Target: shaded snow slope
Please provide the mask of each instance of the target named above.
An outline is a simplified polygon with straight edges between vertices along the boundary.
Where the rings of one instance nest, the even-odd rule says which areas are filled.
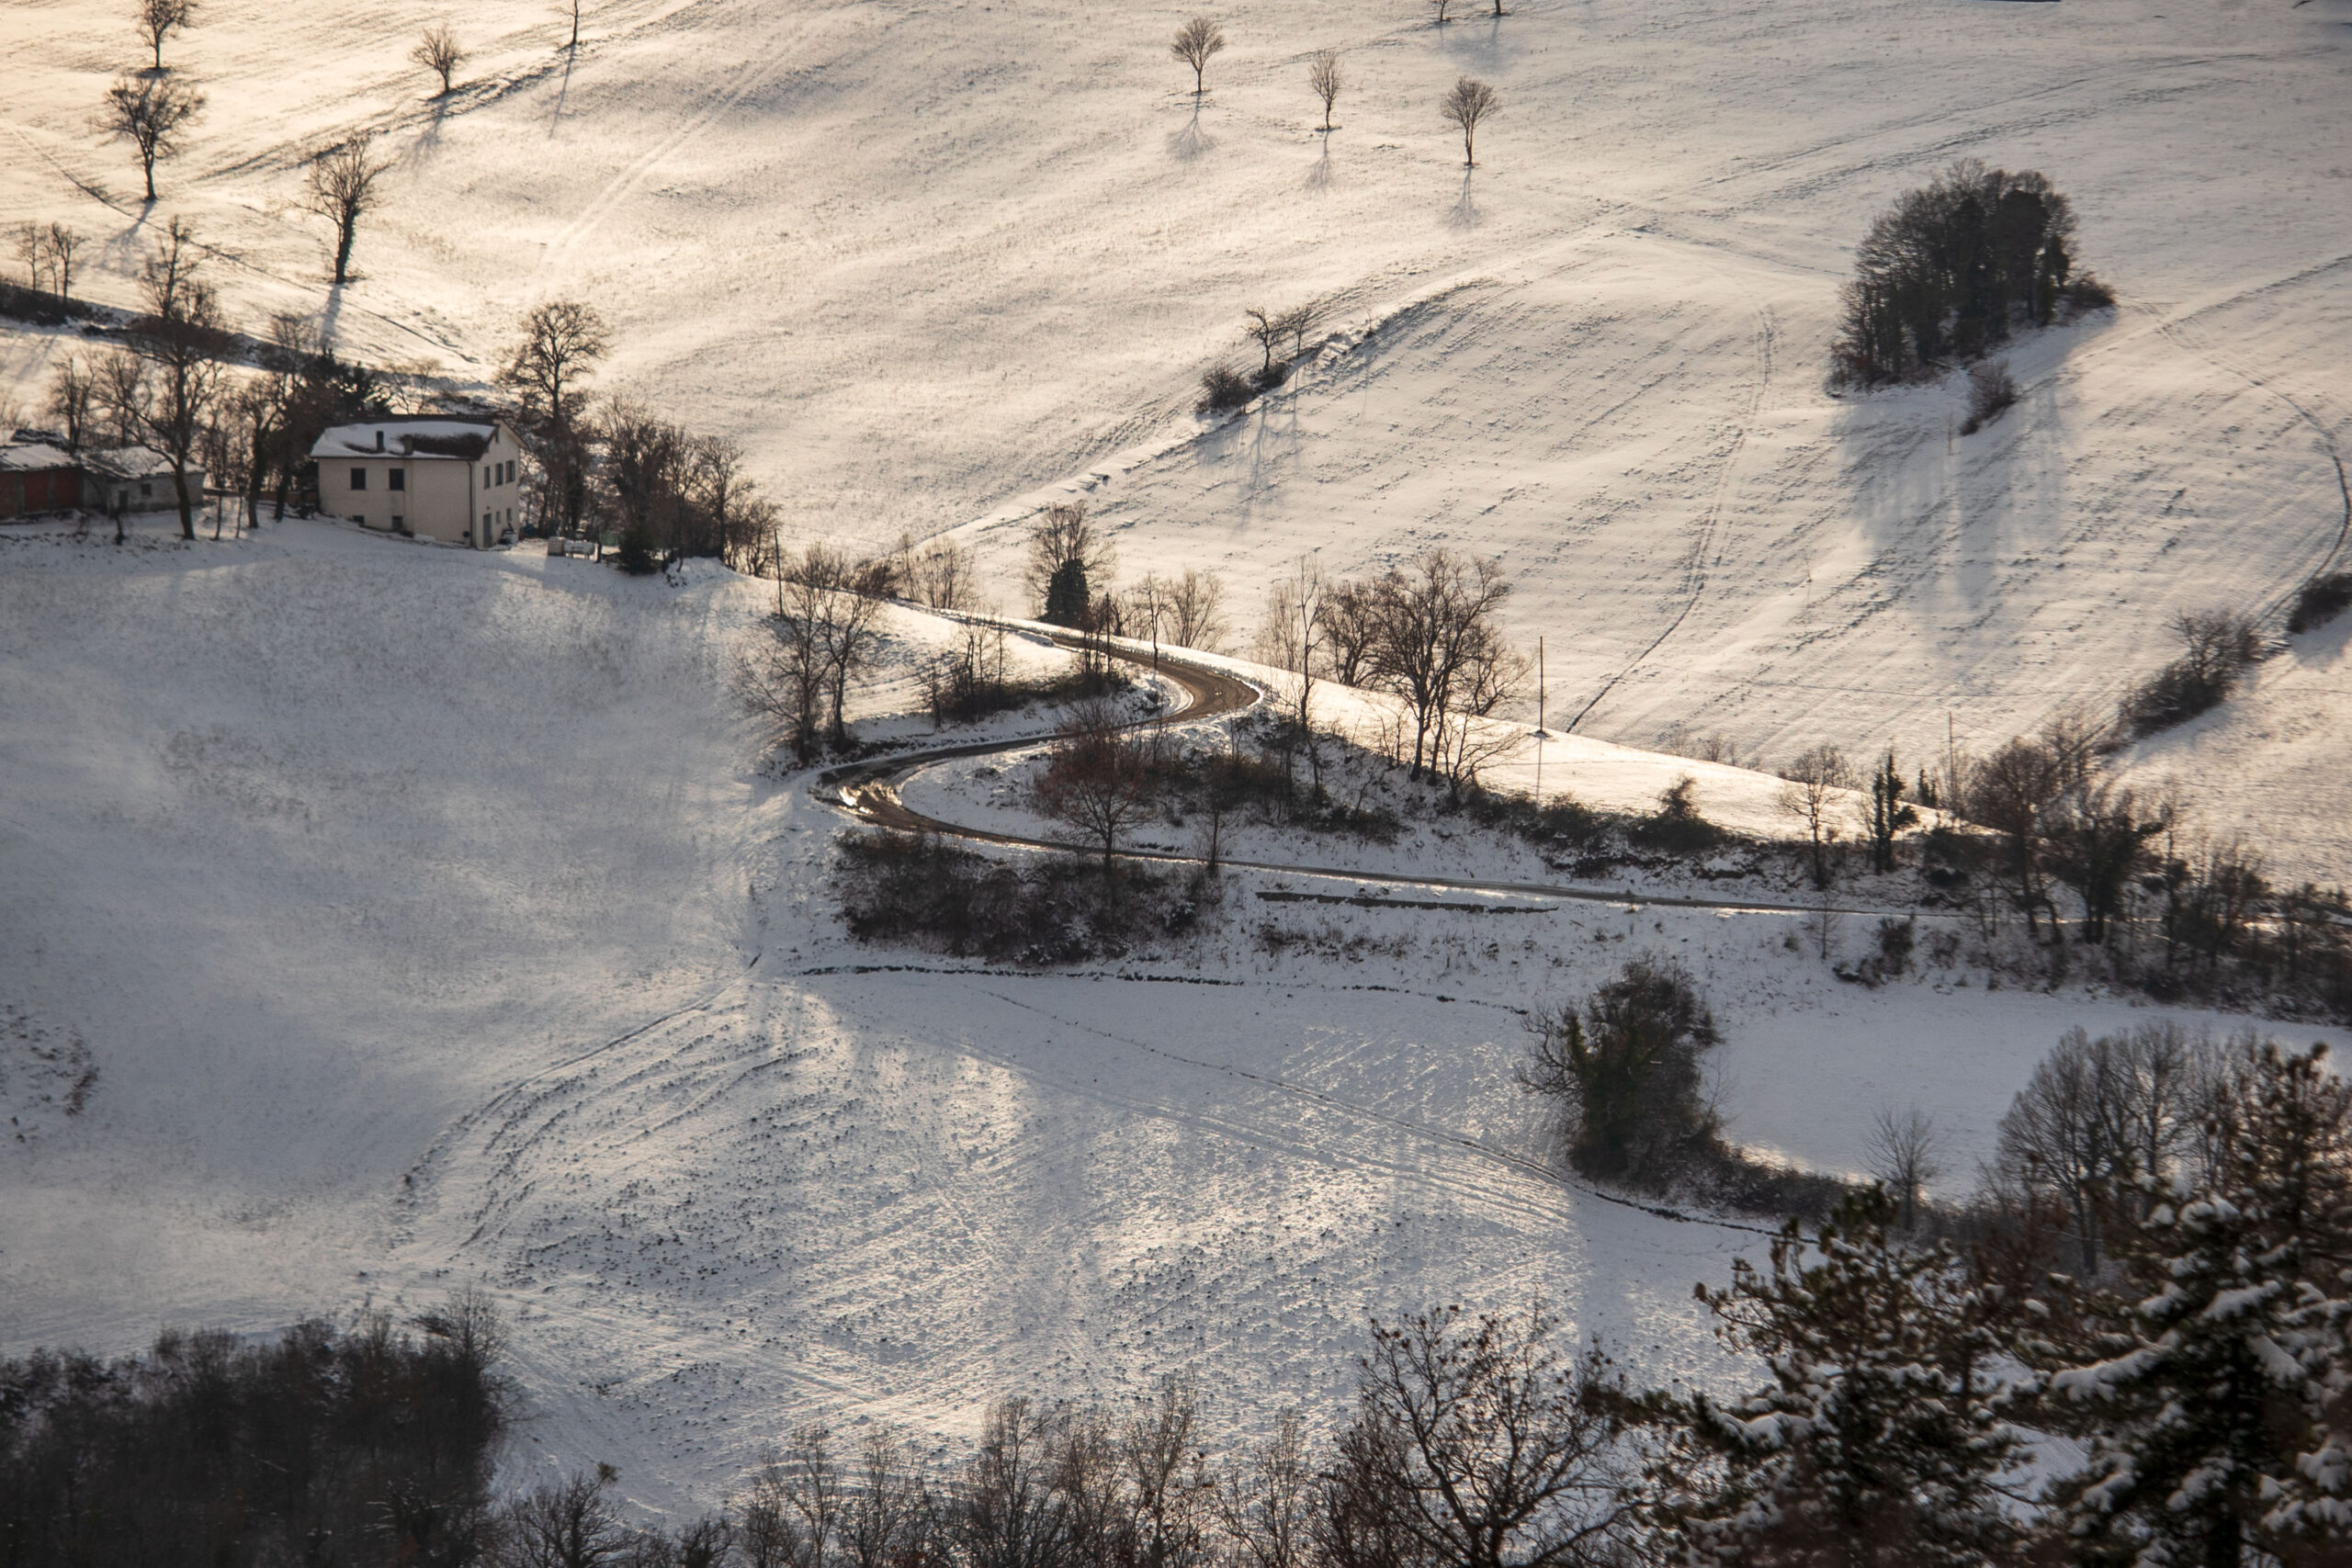
[[[1577,997],[1638,951],[1673,954],[1703,978],[1727,1035],[1717,1065],[1738,1137],[1815,1167],[1853,1168],[1876,1109],[1921,1102],[1948,1128],[1956,1182],[2032,1063],[2066,1026],[2109,1030],[2147,1015],[2115,998],[1988,991],[1950,970],[1862,993],[1785,945],[1789,918],[1587,904],[1502,916],[1266,901],[1261,891],[1347,892],[1349,883],[1234,875],[1204,941],[1087,974],[992,974],[844,941],[832,915],[831,847],[845,820],[804,787],[761,775],[726,680],[766,593],[723,574],[635,582],[585,561],[417,547],[333,524],[289,524],[239,544],[181,546],[157,528],[124,549],[46,528],[0,533],[0,1089],[22,1135],[0,1140],[0,1356],[48,1343],[127,1350],[168,1321],[256,1330],[368,1301],[407,1313],[478,1280],[514,1319],[514,1371],[526,1407],[508,1473],[615,1461],[631,1501],[655,1510],[712,1506],[796,1422],[888,1417],[949,1442],[1004,1392],[1115,1396],[1176,1367],[1211,1379],[1219,1425],[1252,1434],[1283,1403],[1335,1415],[1366,1318],[1450,1299],[1512,1305],[1538,1291],[1645,1377],[1720,1377],[1724,1366],[1687,1292],[1758,1235],[1616,1204],[1551,1173],[1544,1129],[1512,1079],[1526,1005]],[[906,670],[946,626],[893,611],[883,706],[913,695]],[[922,728],[868,707],[868,733]]]

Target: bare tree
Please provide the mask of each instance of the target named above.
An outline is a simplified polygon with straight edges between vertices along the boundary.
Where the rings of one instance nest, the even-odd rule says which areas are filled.
[[[1488,722],[1505,704],[1516,697],[1529,671],[1529,661],[1491,632],[1470,640],[1444,704],[1438,711],[1432,758],[1449,781],[1449,798],[1459,801],[1461,788],[1474,782],[1485,764],[1519,748],[1523,736],[1518,727]]]
[[[1226,1535],[1246,1554],[1247,1568],[1306,1568],[1314,1559],[1313,1526],[1316,1478],[1298,1411],[1286,1407],[1279,1413],[1273,1436],[1252,1450],[1248,1469],[1224,1478],[1216,1495],[1217,1517]]]
[[[569,0],[569,6],[571,28],[567,50],[576,53],[579,39],[582,0]]]
[[[190,489],[190,473],[211,422],[221,378],[226,334],[212,289],[198,275],[199,258],[192,231],[176,217],[168,223],[163,249],[142,267],[141,285],[144,310],[133,325],[128,353],[119,351],[106,366],[99,383],[119,426],[136,440],[152,446],[170,461],[184,538],[194,539],[194,509],[200,497]]]
[[[87,367],[69,354],[61,361],[52,379],[43,411],[45,419],[63,433],[69,450],[78,451],[92,433],[92,423],[96,402],[97,381]]]
[[[439,96],[446,96],[452,89],[452,74],[470,57],[459,44],[452,28],[445,20],[427,28],[411,51],[409,58],[417,64],[437,73],[441,85]]]
[[[2093,1038],[2079,1027],[2069,1031],[2037,1068],[1999,1123],[1997,1151],[1989,1175],[1995,1193],[2013,1202],[2047,1201],[2073,1221],[2083,1274],[2096,1275],[2101,1265],[2107,1210],[2120,1202],[2133,1210],[2154,1198],[2139,1193],[2143,1178],[2161,1190],[2196,1151],[2220,1057],[2209,1038],[2193,1037],[2171,1021],[2140,1025],[2127,1035]]]
[[[765,746],[770,751],[789,751],[797,762],[806,767],[820,755],[830,667],[820,617],[830,591],[808,581],[779,579],[776,615],[768,624],[770,639],[741,656],[735,680],[737,696],[747,711],[766,723]]]
[[[1293,358],[1303,357],[1305,337],[1321,321],[1321,309],[1310,300],[1282,313],[1276,321],[1278,330],[1292,340]]]
[[[2001,836],[2000,868],[2011,900],[2027,917],[2030,934],[2035,931],[2038,912],[2049,911],[2054,927],[2057,915],[2050,895],[2045,841],[2051,811],[2079,773],[2064,749],[2035,738],[2018,738],[1973,765],[1966,779],[1966,801],[1970,818]]]
[[[1215,572],[1188,568],[1181,578],[1165,584],[1169,637],[1177,647],[1212,652],[1218,651],[1227,630],[1223,609],[1223,583]]]
[[[1244,312],[1248,323],[1244,333],[1260,344],[1264,355],[1261,384],[1271,382],[1273,367],[1273,358],[1277,346],[1289,331],[1282,314],[1259,308],[1249,308]]]
[[[594,308],[574,300],[556,300],[536,307],[526,315],[522,334],[499,374],[499,381],[520,397],[525,434],[546,479],[552,530],[566,532],[577,529],[586,503],[585,455],[578,432],[588,400],[581,386],[609,350],[608,329]]]
[[[1360,1505],[1388,1530],[1412,1543],[1425,1559],[1454,1568],[1556,1568],[1613,1560],[1611,1549],[1632,1519],[1623,1488],[1631,1475],[1618,1450],[1616,1425],[1599,1398],[1599,1359],[1564,1363],[1548,1343],[1553,1322],[1538,1304],[1523,1317],[1488,1314],[1473,1320],[1452,1305],[1411,1317],[1396,1326],[1374,1323],[1374,1349],[1362,1363],[1357,1419],[1340,1439],[1340,1473],[1355,1472],[1366,1495]]]
[[[594,1477],[581,1473],[563,1483],[544,1484],[511,1500],[500,1512],[494,1563],[500,1568],[596,1568],[621,1561],[629,1545],[629,1533],[605,1494],[618,1476],[609,1465],[599,1465]]]
[[[1464,138],[1466,166],[1475,167],[1475,137],[1478,126],[1500,107],[1500,97],[1489,85],[1467,75],[1461,77],[1441,102],[1442,117],[1459,128]]]
[[[1499,640],[1498,615],[1510,587],[1496,565],[1434,548],[1417,558],[1409,571],[1392,570],[1375,584],[1377,631],[1371,671],[1377,685],[1397,696],[1408,707],[1415,733],[1410,776],[1418,780],[1425,764],[1435,768],[1442,715],[1457,695],[1464,674],[1484,659]]]
[[[886,1428],[870,1432],[864,1444],[841,1529],[841,1553],[851,1568],[899,1568],[903,1564],[933,1560],[928,1547],[936,1527],[936,1505],[900,1438]]]
[[[1824,744],[1808,749],[1780,771],[1784,782],[1778,800],[1781,812],[1804,822],[1809,834],[1813,874],[1816,889],[1829,886],[1827,845],[1838,837],[1836,805],[1854,784],[1851,769],[1838,748]]]
[[[1877,1111],[1864,1146],[1865,1167],[1883,1182],[1897,1202],[1899,1223],[1905,1230],[1913,1226],[1923,1189],[1942,1174],[1939,1159],[1941,1140],[1932,1118],[1915,1106],[1900,1113],[1883,1105]]]
[[[1450,11],[1454,0],[1428,0],[1434,13],[1434,24],[1442,27],[1451,19]]]
[[[1292,572],[1271,586],[1258,639],[1261,661],[1289,671],[1297,681],[1295,706],[1287,716],[1282,745],[1286,790],[1293,789],[1293,762],[1297,749],[1306,749],[1317,784],[1320,785],[1320,756],[1314,734],[1312,700],[1316,671],[1321,663],[1318,644],[1321,628],[1320,606],[1325,585],[1312,557],[1300,556]]]
[[[42,289],[47,267],[46,236],[42,227],[28,220],[19,226],[14,253],[25,267],[28,287],[37,291]]]
[[[70,302],[75,254],[81,242],[75,231],[62,222],[52,221],[47,225],[43,236],[43,249],[53,289],[62,301]]]
[[[1344,580],[1328,588],[1322,604],[1321,645],[1325,652],[1327,677],[1351,688],[1365,685],[1373,677],[1380,626],[1378,609],[1379,597],[1373,585]]]
[[[154,70],[159,73],[163,69],[161,51],[164,42],[172,32],[184,29],[192,24],[198,9],[195,0],[137,0],[134,17],[138,32],[153,51]]]
[[[156,162],[176,156],[183,149],[182,131],[205,106],[204,96],[173,78],[121,76],[109,87],[97,126],[110,140],[130,141],[141,160],[146,201],[156,200],[153,172]]]
[[[1132,1517],[1132,1560],[1138,1568],[1187,1568],[1206,1562],[1211,1513],[1217,1495],[1201,1448],[1201,1402],[1197,1382],[1186,1373],[1163,1375],[1150,1399],[1121,1429],[1115,1451],[1125,1496],[1120,1510]]]
[[[348,281],[350,258],[359,220],[379,204],[375,182],[390,167],[390,160],[371,158],[372,133],[364,131],[342,143],[315,154],[307,170],[305,205],[335,226],[336,239],[333,281],[338,287]]]
[[[976,1568],[1056,1568],[1070,1559],[1071,1524],[1067,1499],[1053,1483],[1062,1422],[1052,1413],[1037,1413],[1027,1399],[1012,1398],[993,1405],[957,1495],[951,1529],[961,1561]]]
[[[1150,782],[1143,742],[1123,725],[1110,704],[1092,698],[1078,705],[1057,732],[1046,767],[1034,786],[1035,803],[1043,815],[1101,844],[1106,879],[1113,874],[1118,839],[1150,806]]]
[[[1323,132],[1334,130],[1331,117],[1336,100],[1346,85],[1346,79],[1336,51],[1327,49],[1318,51],[1310,57],[1308,78],[1310,89],[1321,102],[1324,115]]]
[[[835,747],[845,748],[851,739],[845,716],[847,689],[870,665],[877,639],[876,625],[881,608],[879,601],[862,592],[838,592],[827,595],[820,621],[820,636],[830,697],[829,736]]]
[[[1194,70],[1196,78],[1195,97],[1204,94],[1204,72],[1209,60],[1227,47],[1227,40],[1220,26],[1207,17],[1195,17],[1179,29],[1170,44],[1170,56]]]
[[[953,539],[940,539],[929,546],[911,564],[910,575],[915,594],[932,608],[950,610],[971,609],[977,598],[976,570],[970,551]]]

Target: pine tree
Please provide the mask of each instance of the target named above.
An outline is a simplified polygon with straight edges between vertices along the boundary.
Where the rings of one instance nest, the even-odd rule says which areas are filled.
[[[2002,1292],[1973,1284],[1951,1248],[1904,1249],[1889,1240],[1894,1201],[1878,1188],[1849,1198],[1810,1247],[1792,1220],[1772,1244],[1770,1275],[1736,1260],[1729,1291],[1696,1292],[1722,1322],[1717,1334],[1734,1348],[1763,1357],[1774,1381],[1755,1395],[1725,1406],[1702,1394],[1671,1407],[1708,1464],[1679,1456],[1655,1470],[1658,1516],[1692,1565],[1751,1568],[1975,1568],[2007,1558],[2021,1532],[2000,1505],[2022,1449],[2003,1414],[2009,1391],[1987,1371],[2004,1314]]]
[[[1890,873],[1894,869],[1894,839],[1902,829],[1915,825],[1919,819],[1916,809],[1902,801],[1906,786],[1896,769],[1894,752],[1890,748],[1870,780],[1870,824],[1872,846],[1872,869],[1880,874]]]
[[[1042,619],[1055,625],[1075,627],[1084,625],[1088,618],[1090,593],[1085,566],[1080,558],[1072,556],[1057,566],[1049,579]]]
[[[2352,1560],[2352,1089],[2323,1066],[2324,1045],[2300,1055],[2250,1043],[2215,1092],[2199,1177],[2184,1177],[2113,1249],[2125,1288],[2087,1301],[2080,1352],[2048,1379],[2052,1415],[2073,1417],[2091,1434],[2089,1464],[2056,1492],[2067,1549],[2088,1568],[2235,1568],[2251,1560],[2312,1565]],[[2028,1345],[2029,1356],[2050,1356],[2047,1343]]]

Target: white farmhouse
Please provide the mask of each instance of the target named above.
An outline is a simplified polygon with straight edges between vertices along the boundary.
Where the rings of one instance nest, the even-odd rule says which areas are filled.
[[[383,417],[328,429],[312,446],[322,510],[372,527],[481,547],[492,544],[515,525],[520,447],[511,429],[496,418],[435,414]]]

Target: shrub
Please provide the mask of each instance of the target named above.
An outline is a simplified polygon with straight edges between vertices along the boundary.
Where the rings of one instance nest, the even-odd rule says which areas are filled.
[[[2246,667],[2260,658],[2260,637],[2250,618],[2233,612],[2213,611],[2180,615],[2174,629],[2183,654],[2132,690],[2121,705],[2120,716],[2125,728],[2136,738],[2151,735],[2205,713],[2231,695]]]
[[[1529,1026],[1536,1040],[1518,1075],[1524,1088],[1549,1100],[1560,1114],[1570,1164],[1588,1176],[1659,1189],[1668,1186],[1717,1141],[1717,1118],[1702,1100],[1700,1055],[1721,1041],[1713,1021],[1689,972],[1672,960],[1640,955],[1591,994],[1580,1011],[1570,1004],[1535,1013]]]
[[[903,942],[956,955],[1046,965],[1124,954],[1148,939],[1191,931],[1216,894],[1204,878],[1180,880],[1121,861],[1107,873],[1100,863],[1064,854],[1028,855],[1018,862],[999,861],[933,837],[887,833],[852,836],[842,844],[838,881],[842,912],[853,938],[865,942]]]
[[[1257,394],[1250,378],[1227,366],[1216,366],[1201,378],[1202,394],[1195,405],[1195,413],[1203,415],[1226,412],[1244,406]]]
[[[650,530],[641,525],[631,525],[623,532],[613,562],[621,571],[635,576],[650,575],[662,568],[655,551],[655,544]]]
[[[1275,359],[1250,378],[1250,383],[1258,392],[1271,390],[1281,386],[1287,380],[1292,369],[1291,362]]]
[[[2299,634],[2324,625],[2352,604],[2352,573],[2338,572],[2315,577],[2306,581],[2300,591],[2287,625],[2290,634]]]
[[[2110,288],[2090,272],[2086,271],[2075,276],[2063,289],[2063,298],[2071,308],[2078,311],[2112,308],[2116,302],[2116,295]]]
[[[1723,829],[1702,818],[1691,798],[1694,781],[1685,774],[1661,794],[1658,810],[1634,820],[1626,835],[1636,847],[1675,854],[1698,854],[1719,846],[1727,837]]]
[[[1993,361],[1973,366],[1969,372],[1969,414],[1960,430],[1962,435],[1973,434],[2018,401],[2018,391],[2005,361]]]

